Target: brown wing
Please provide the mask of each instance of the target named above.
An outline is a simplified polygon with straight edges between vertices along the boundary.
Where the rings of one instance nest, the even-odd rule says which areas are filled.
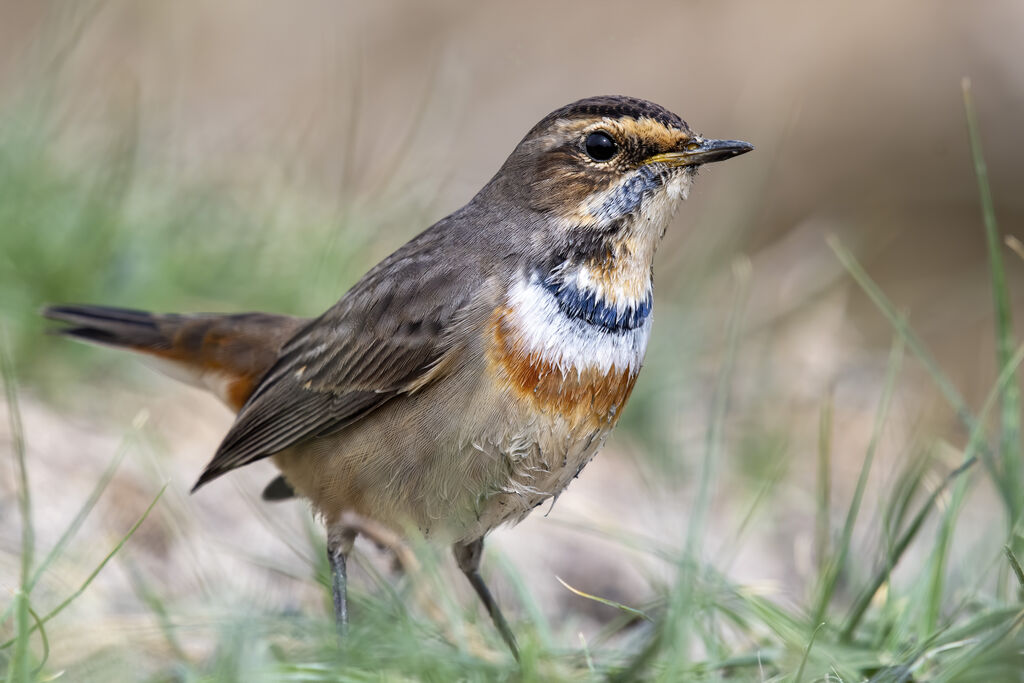
[[[483,279],[479,264],[458,263],[438,234],[428,230],[366,274],[333,308],[298,332],[283,348],[279,359],[257,387],[192,490],[230,470],[268,456],[304,440],[328,434],[352,423],[397,395],[414,389],[457,345],[460,319],[464,319]]]

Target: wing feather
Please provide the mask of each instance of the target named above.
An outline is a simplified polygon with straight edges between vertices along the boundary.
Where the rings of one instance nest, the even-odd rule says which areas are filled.
[[[468,312],[479,302],[485,275],[478,266],[442,256],[451,246],[438,231],[426,231],[369,272],[336,305],[301,330],[285,344],[278,359],[240,411],[235,422],[192,490],[226,472],[273,454],[305,440],[334,432],[365,416],[397,395],[418,389],[444,375],[444,355],[456,352],[458,341],[453,331],[463,328]]]

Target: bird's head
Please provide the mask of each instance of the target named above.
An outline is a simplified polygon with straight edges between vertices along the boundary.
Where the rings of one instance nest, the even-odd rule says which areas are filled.
[[[708,139],[694,132],[679,116],[656,104],[633,97],[605,96],[580,100],[552,112],[533,127],[508,158],[495,180],[503,193],[542,216],[546,234],[534,236],[550,242],[553,238],[580,258],[600,257],[602,252],[643,249],[649,259],[680,201],[685,198],[697,169],[704,164],[734,157],[752,150],[753,146],[743,141]]]

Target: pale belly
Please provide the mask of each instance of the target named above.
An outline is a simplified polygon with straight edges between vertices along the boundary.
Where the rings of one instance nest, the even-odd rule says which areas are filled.
[[[463,533],[465,539],[474,539],[505,523],[515,524],[521,521],[534,509],[549,499],[557,498],[600,449],[611,430],[611,426],[594,429],[572,430],[562,420],[556,420],[537,425],[530,433],[521,435],[521,443],[530,445],[524,449],[520,444],[502,449],[502,457],[508,464],[508,473],[490,496],[481,501],[478,517]]]
[[[537,411],[533,401],[496,385],[484,369],[471,389],[459,376],[414,396],[396,399],[341,433],[311,441],[272,456],[289,482],[331,525],[349,510],[401,531],[411,528],[428,537],[445,542],[473,541],[500,524],[520,522],[531,510],[562,491],[597,452],[614,425],[615,419],[569,419],[557,412]]]

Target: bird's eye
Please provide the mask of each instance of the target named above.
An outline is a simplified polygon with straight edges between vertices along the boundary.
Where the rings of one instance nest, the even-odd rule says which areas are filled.
[[[618,146],[611,136],[604,132],[598,131],[589,134],[585,140],[585,149],[587,153],[593,160],[602,162],[610,160],[618,151]]]

